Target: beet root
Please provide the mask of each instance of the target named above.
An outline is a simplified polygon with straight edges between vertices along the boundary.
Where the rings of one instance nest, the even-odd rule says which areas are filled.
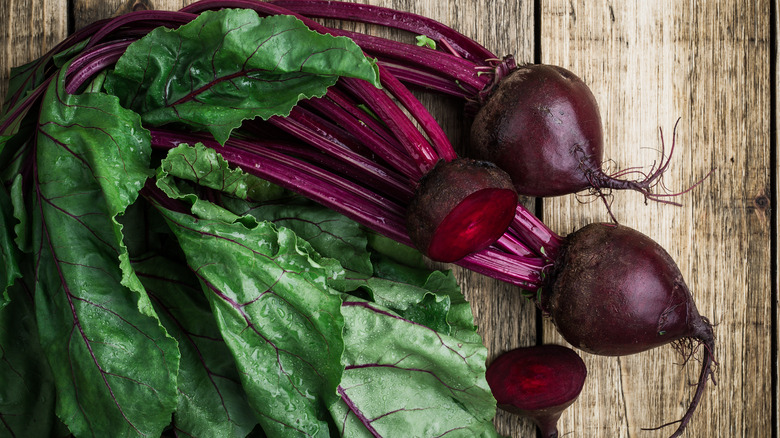
[[[677,266],[667,252],[649,237],[628,227],[611,224],[591,224],[567,236],[552,272],[541,303],[542,310],[550,316],[557,329],[569,343],[589,353],[612,356],[633,354],[671,343],[681,346],[703,346],[702,366],[696,391],[688,409],[673,436],[679,436],[689,421],[700,400],[715,363],[713,358],[714,338],[712,326],[707,319],[699,314],[689,290]]]
[[[544,438],[558,438],[557,422],[563,411],[577,399],[583,387],[587,374],[586,365],[573,349],[558,345],[541,345],[515,349],[504,353],[491,363],[486,372],[486,379],[500,408],[518,415],[532,419],[541,432]]]
[[[578,76],[563,68],[551,65],[533,64],[520,66],[502,79],[480,108],[471,127],[470,156],[492,162],[508,172],[512,178],[517,191],[520,195],[545,197],[574,193],[587,189],[632,189],[643,193],[647,198],[658,200],[650,191],[665,169],[664,165],[639,180],[624,180],[611,177],[603,172],[603,133],[601,117],[595,97],[589,87]]]
[[[414,245],[431,259],[442,262],[454,262],[473,252],[483,249],[495,242],[506,230],[514,217],[518,197],[507,174],[491,163],[465,158],[459,158],[451,161],[441,161],[420,180],[414,196],[407,209],[407,230]]]

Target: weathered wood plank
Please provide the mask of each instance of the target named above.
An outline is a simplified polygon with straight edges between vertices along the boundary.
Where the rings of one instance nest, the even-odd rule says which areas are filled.
[[[612,208],[619,221],[651,236],[667,249],[680,266],[701,311],[717,325],[718,387],[710,386],[686,436],[765,436],[771,428],[771,325],[770,228],[768,211],[770,151],[769,2],[679,2],[543,1],[542,5],[542,61],[566,66],[582,77],[592,88],[600,104],[605,125],[606,153],[614,170],[649,164],[658,158],[661,126],[668,148],[675,119],[680,118],[675,156],[664,182],[674,191],[692,186],[714,166],[718,170],[693,191],[678,198],[683,207],[644,203],[638,194],[615,193]],[[698,376],[698,361],[680,368],[681,357],[669,346],[625,358],[584,357],[592,373],[580,400],[561,420],[561,432],[590,437],[634,436],[642,429],[680,418],[693,392],[689,384]],[[545,202],[545,221],[563,234],[589,222],[608,219],[604,206],[597,201],[586,206],[573,196]],[[545,326],[545,340],[560,342],[550,324]],[[670,427],[657,432],[642,432],[642,437],[668,436]]]
[[[780,154],[780,145],[778,138],[777,130],[780,125],[780,108],[778,104],[780,100],[780,55],[777,46],[778,42],[776,37],[780,31],[780,14],[778,10],[780,4],[779,0],[772,0],[771,25],[774,31],[775,38],[772,43],[774,56],[770,61],[774,68],[774,75],[773,79],[775,85],[773,99],[772,117],[773,123],[772,127],[775,133],[771,138],[774,142],[770,146],[775,152],[774,157],[774,196],[769,204],[772,211],[769,216],[775,220],[775,226],[772,231],[775,238],[773,241],[775,252],[773,279],[774,292],[773,301],[775,308],[775,321],[780,321],[780,308],[777,301],[777,295],[780,290],[780,273],[777,272],[777,268],[780,264],[780,248],[777,247],[780,233],[780,223],[778,223],[778,204],[777,195],[780,191],[780,163],[777,158]],[[774,436],[780,435],[780,423],[778,419],[780,415],[780,395],[777,388],[773,388],[773,400],[775,409],[772,413],[773,421],[773,430]],[[780,363],[780,353],[773,351],[771,360],[774,367],[774,376],[775,382],[780,381]],[[780,338],[780,326],[775,325],[772,330],[776,340]]]
[[[79,28],[100,19],[115,16],[132,11],[143,10],[176,10],[188,4],[193,3],[193,0],[73,0],[74,19],[75,27]]]
[[[0,34],[0,87],[0,102],[4,101],[7,89],[7,83],[11,68],[34,60],[50,49],[67,35],[67,0],[36,1],[32,2],[28,0],[3,0],[0,4],[0,19],[3,24],[3,30]]]

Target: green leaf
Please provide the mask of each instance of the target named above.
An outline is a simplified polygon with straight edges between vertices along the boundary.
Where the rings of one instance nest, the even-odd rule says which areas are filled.
[[[182,185],[175,180],[188,181],[192,183],[218,191],[227,196],[224,203],[234,206],[227,209],[242,217],[259,202],[275,201],[290,196],[289,192],[276,185],[244,172],[240,169],[232,169],[227,161],[215,149],[207,147],[200,142],[193,145],[183,143],[169,151],[158,170],[157,174],[158,186],[166,192],[171,198],[181,198]],[[184,189],[195,195],[195,189]],[[188,199],[190,203],[194,205],[197,199]],[[245,212],[238,212],[242,208]]]
[[[227,161],[214,149],[205,147],[201,142],[195,145],[182,144],[169,151],[160,168],[162,172],[158,172],[158,178],[171,176],[189,180],[201,186],[215,189],[234,197],[243,198],[247,197],[248,186],[247,175],[239,169],[231,169]]]
[[[437,44],[435,40],[425,35],[420,35],[416,36],[416,46],[427,47],[432,49],[436,49]]]
[[[36,118],[37,114],[35,110],[35,106],[32,100],[28,102],[27,99],[35,99],[35,96],[31,96],[19,100],[13,107],[8,109],[0,118],[0,124],[3,128],[0,131],[0,155],[3,159],[0,163],[2,163],[3,174],[7,174],[8,161],[18,160],[18,151],[27,145],[34,135]],[[44,83],[38,86],[37,91],[43,92],[48,85]]]
[[[342,339],[343,320],[340,314],[341,296],[328,288],[328,279],[342,275],[342,267],[335,260],[322,258],[305,242],[288,229],[278,228],[269,222],[260,222],[250,229],[241,222],[229,223],[217,220],[205,220],[160,207],[186,256],[190,268],[199,277],[223,337],[236,362],[251,405],[257,412],[261,424],[270,437],[306,436],[329,437],[327,406],[334,401],[343,368],[340,359],[344,347]]]
[[[413,248],[395,241],[378,233],[372,232],[368,232],[368,244],[372,251],[386,256],[411,267],[426,268],[426,262],[424,257],[421,252]]]
[[[300,237],[308,242],[320,255],[337,259],[347,269],[369,274],[373,271],[367,246],[366,231],[355,222],[338,213],[300,197],[290,196],[282,199],[283,190],[238,169],[231,169],[225,159],[215,150],[199,143],[193,146],[182,144],[169,151],[158,172],[157,184],[170,198],[186,200],[192,207],[192,213],[201,218],[234,222],[243,216],[250,215],[258,221],[269,221],[292,230]],[[184,180],[195,183],[199,186],[217,190],[228,196],[221,199],[222,207],[201,199],[196,193],[196,189],[180,182]],[[258,197],[269,201],[256,202]]]
[[[13,284],[15,280],[21,277],[18,261],[19,256],[19,252],[14,242],[13,232],[16,222],[13,216],[13,209],[11,199],[4,188],[0,186],[0,310],[4,307],[10,299],[8,295],[8,290]]]
[[[56,436],[55,430],[59,422],[54,414],[54,404],[56,397],[52,375],[46,358],[41,350],[31,294],[22,283],[18,282],[9,291],[11,298],[10,304],[0,310],[0,388],[0,436],[6,437],[23,436],[42,437]]]
[[[30,92],[43,83],[46,77],[42,70],[45,65],[45,58],[41,57],[20,66],[14,67],[10,69],[10,76],[8,80],[8,85],[2,110],[3,115],[8,114],[10,110],[26,97]],[[10,101],[17,96],[19,98],[14,102]]]
[[[348,272],[343,280],[331,282],[333,286],[340,291],[351,293],[360,290],[366,291],[370,300],[390,309],[407,319],[448,335],[451,329],[447,321],[447,317],[450,309],[450,298],[445,294],[437,294],[425,287],[425,279],[414,278],[422,274],[406,269],[404,274],[413,274],[413,276],[393,275],[386,275],[395,268],[396,263],[388,259],[375,256],[374,261],[377,268],[374,274],[367,275],[356,272]],[[428,276],[444,275],[440,272],[434,272],[426,271],[421,275]],[[387,265],[393,265],[389,270]],[[454,285],[458,293],[457,285]]]
[[[261,18],[253,11],[246,8],[204,12],[191,22],[175,30],[158,28],[130,46],[117,63],[114,73],[107,79],[106,86],[109,92],[120,97],[124,105],[137,111],[146,123],[157,125],[183,123],[200,130],[208,130],[223,145],[233,129],[239,126],[243,120],[259,117],[266,119],[275,115],[286,116],[300,99],[323,96],[327,89],[342,75],[368,80],[379,87],[378,69],[374,60],[368,60],[354,42],[347,38],[320,34],[309,29],[296,17],[281,15]]]
[[[12,183],[10,196],[11,200],[13,215],[17,222],[14,228],[16,245],[22,251],[26,253],[32,252],[28,209],[25,196],[23,184],[23,178],[21,174],[17,174]]]
[[[185,436],[210,437],[246,437],[258,423],[241,384],[235,362],[222,338],[208,302],[202,292],[197,279],[185,265],[158,255],[141,257],[134,266],[148,292],[163,323],[170,334],[178,340],[181,356],[178,383],[179,398],[173,424],[178,432]]]
[[[149,175],[150,143],[149,133],[141,126],[139,115],[121,107],[116,97],[98,93],[71,95],[64,92],[65,66],[46,92],[40,114],[37,142],[33,231],[37,273],[35,288],[36,317],[43,349],[52,367],[57,389],[57,414],[76,436],[107,436],[120,437],[141,435],[160,436],[177,404],[176,382],[179,360],[177,344],[162,327],[140,282],[132,269],[123,239],[122,226],[117,219],[135,199]]]
[[[400,430],[406,436],[497,437],[492,421],[497,407],[484,377],[487,351],[480,343],[445,335],[405,319],[378,304],[350,299],[344,301],[342,311],[345,321],[344,340],[347,347],[344,356],[345,371],[339,390],[342,399],[330,407],[341,437],[395,437]]]
[[[13,105],[24,99],[32,91],[43,84],[50,75],[48,72],[52,66],[59,69],[71,60],[85,48],[89,41],[83,40],[60,52],[52,54],[48,53],[38,58],[27,63],[10,69],[10,76],[8,80],[8,88],[6,91],[6,100],[3,107],[3,113],[7,113]],[[13,103],[10,101],[15,98],[18,99]]]
[[[293,230],[300,237],[308,241],[319,254],[338,260],[347,271],[347,276],[330,282],[331,286],[343,292],[354,292],[359,289],[367,291],[372,300],[397,312],[406,318],[445,333],[450,333],[453,325],[473,331],[472,315],[452,272],[432,271],[421,263],[412,262],[413,266],[397,261],[404,258],[408,262],[410,251],[412,260],[418,260],[414,255],[420,253],[402,245],[386,244],[389,239],[379,237],[342,215],[315,203],[303,200],[295,202],[267,203],[248,203],[243,201],[225,202],[237,214],[250,214],[260,220],[266,220]],[[369,239],[376,245],[382,245],[390,256],[376,252],[372,255],[366,246]],[[454,304],[457,312],[451,313]]]
[[[230,209],[238,213],[243,212],[251,215],[261,221],[269,221],[281,227],[289,228],[306,241],[322,256],[337,259],[345,269],[369,275],[374,271],[367,248],[367,237],[365,229],[356,222],[332,210],[302,199],[292,200],[288,199],[284,202],[252,203],[226,202]]]
[[[234,170],[229,168],[228,163],[214,150],[199,143],[193,146],[182,144],[170,150],[158,169],[156,184],[169,198],[183,200],[189,204],[193,213],[201,219],[221,220],[229,223],[241,220],[236,214],[211,202],[202,199],[197,192],[206,187],[220,191],[229,196],[246,197],[250,182],[247,175],[239,169]]]

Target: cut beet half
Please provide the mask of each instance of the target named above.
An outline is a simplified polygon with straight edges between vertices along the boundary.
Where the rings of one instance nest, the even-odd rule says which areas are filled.
[[[444,262],[454,262],[473,252],[486,248],[502,236],[514,218],[518,198],[508,174],[491,163],[470,159],[461,158],[451,161],[441,161],[421,179],[407,212],[407,226],[410,237],[415,246],[433,260]]]
[[[543,345],[515,349],[500,355],[488,368],[486,374],[487,381],[500,408],[513,413],[533,420],[545,438],[558,437],[557,422],[563,411],[577,399],[583,387],[587,374],[586,366],[578,354],[568,347],[556,345]]]

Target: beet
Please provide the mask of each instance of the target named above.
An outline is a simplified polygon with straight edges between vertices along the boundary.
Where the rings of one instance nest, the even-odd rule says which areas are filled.
[[[698,404],[713,367],[714,336],[712,326],[707,319],[699,314],[689,290],[675,262],[662,247],[646,235],[625,226],[610,224],[590,224],[569,235],[562,246],[541,301],[542,310],[550,316],[560,334],[572,345],[589,353],[612,356],[633,354],[674,342],[681,347],[703,346],[702,366],[696,392],[674,435],[678,436],[686,426]]]
[[[464,158],[460,158],[450,161],[441,161],[421,179],[414,196],[407,209],[407,230],[414,245],[433,260],[444,262],[454,262],[473,252],[486,248],[502,236],[514,218],[518,197],[507,174],[492,163]]]
[[[486,379],[500,408],[518,415],[532,419],[545,438],[554,438],[558,437],[557,422],[563,411],[577,399],[583,387],[587,374],[586,366],[578,354],[571,349],[560,345],[541,345],[515,349],[502,354],[486,370]]]
[[[529,196],[555,196],[578,192],[587,189],[632,189],[642,192],[647,198],[654,198],[650,190],[666,166],[662,166],[641,180],[621,180],[605,174],[602,169],[603,155],[603,134],[601,117],[596,100],[588,86],[577,76],[564,68],[551,65],[536,64],[519,66],[499,82],[496,88],[477,112],[471,128],[470,156],[493,162],[509,173],[519,194]]]

